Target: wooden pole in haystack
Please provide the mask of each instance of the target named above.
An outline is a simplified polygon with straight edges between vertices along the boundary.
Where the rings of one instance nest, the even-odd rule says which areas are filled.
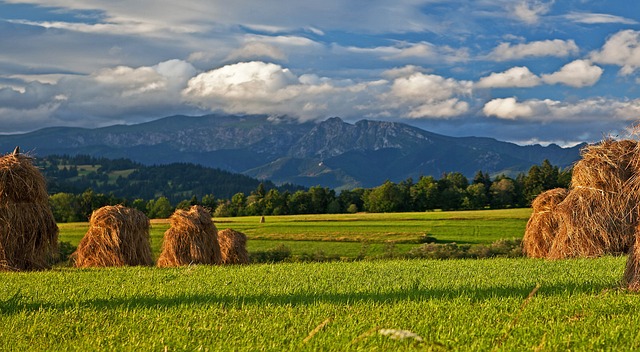
[[[178,208],[170,218],[170,228],[165,232],[161,252],[157,264],[160,267],[174,267],[195,264],[221,264],[221,258],[220,247],[218,241],[218,232],[212,220],[210,213],[203,207],[198,205],[194,205],[187,211]]]
[[[58,254],[58,229],[49,205],[45,179],[38,169],[32,164],[32,158],[20,152],[20,148],[16,147],[13,153],[0,157],[0,271],[40,270],[50,268],[52,262]]]
[[[77,250],[70,256],[75,267],[99,267],[153,265],[149,234],[150,222],[146,215],[139,210],[125,207],[121,205],[105,206],[94,211],[91,216],[88,230],[79,245]]]
[[[225,229],[218,232],[218,236],[222,259],[222,264],[249,264],[249,256],[246,247],[247,238],[245,234],[231,229]]]

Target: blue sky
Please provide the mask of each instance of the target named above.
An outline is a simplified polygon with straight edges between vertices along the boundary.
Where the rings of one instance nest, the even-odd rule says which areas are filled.
[[[351,123],[361,119],[399,121],[444,134],[458,136],[486,136],[522,144],[554,142],[563,145],[601,140],[605,135],[625,135],[640,117],[640,3],[634,0],[612,1],[479,0],[475,1],[401,0],[250,1],[166,0],[123,1],[99,0],[10,0],[0,2],[0,133],[15,133],[53,126],[97,127],[122,123],[137,123],[175,114],[201,115],[210,113],[263,114],[302,121],[320,121],[336,115]]]

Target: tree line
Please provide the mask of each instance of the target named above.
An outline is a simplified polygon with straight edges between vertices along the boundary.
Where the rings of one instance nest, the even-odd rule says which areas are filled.
[[[546,190],[559,187],[568,188],[571,178],[570,170],[561,170],[546,160],[539,165],[532,166],[527,173],[520,173],[514,178],[503,175],[491,178],[487,172],[478,171],[471,181],[460,172],[445,173],[438,180],[431,176],[423,176],[416,180],[410,178],[397,183],[388,181],[375,188],[358,188],[337,192],[326,187],[317,186],[306,189],[280,189],[270,184],[260,183],[251,192],[237,192],[229,198],[208,194],[199,198],[194,195],[172,203],[168,197],[161,195],[151,199],[118,197],[113,193],[96,193],[90,188],[81,193],[59,192],[49,196],[55,219],[61,222],[86,221],[93,210],[105,205],[123,204],[141,210],[150,218],[166,218],[177,208],[186,208],[196,204],[205,206],[217,217],[241,216],[374,212],[419,212],[439,209],[446,210],[491,209],[527,207],[537,195]]]

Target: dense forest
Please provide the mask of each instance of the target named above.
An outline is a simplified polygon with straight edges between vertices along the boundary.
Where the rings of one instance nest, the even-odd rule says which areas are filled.
[[[513,178],[502,175],[491,178],[486,172],[478,171],[472,180],[457,172],[443,174],[439,179],[425,175],[417,180],[409,179],[397,183],[388,181],[375,188],[359,188],[337,192],[326,187],[317,186],[305,189],[291,185],[277,186],[267,181],[261,181],[245,176],[191,164],[177,164],[146,166],[124,159],[111,160],[86,156],[51,156],[37,160],[49,182],[50,200],[56,220],[61,222],[72,221],[86,221],[93,210],[105,205],[122,204],[136,208],[144,212],[151,218],[166,218],[177,208],[185,208],[195,204],[200,204],[210,209],[215,216],[272,215],[372,212],[388,212],[477,209],[491,209],[529,206],[532,200],[544,190],[560,187],[568,188],[571,177],[570,170],[562,170],[546,161]]]

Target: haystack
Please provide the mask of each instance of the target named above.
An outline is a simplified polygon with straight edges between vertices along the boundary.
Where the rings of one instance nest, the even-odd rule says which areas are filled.
[[[523,239],[523,249],[525,254],[530,257],[539,258],[543,258],[547,257],[553,241],[558,233],[558,229],[561,224],[556,213],[556,206],[566,198],[569,190],[562,188],[556,188],[544,192],[537,196],[532,203],[533,213],[528,221]]]
[[[194,264],[221,264],[221,258],[220,247],[218,241],[218,232],[212,220],[210,213],[204,208],[198,205],[194,205],[187,211],[178,208],[170,218],[170,228],[165,232],[160,256],[157,263],[158,267],[173,267]]]
[[[138,210],[118,205],[114,206],[105,206],[94,211],[90,219],[89,229],[79,244],[78,249],[72,254],[71,259],[76,267],[97,267],[153,265],[153,261],[151,251],[149,230],[150,222],[144,213]]]
[[[634,244],[629,252],[623,277],[623,283],[629,290],[636,291],[640,291],[640,228],[637,228]]]
[[[40,270],[49,268],[53,259],[57,255],[58,229],[49,205],[45,178],[32,163],[32,159],[28,156],[20,153],[17,147],[13,153],[0,157],[0,271]]]
[[[635,205],[627,200],[621,194],[585,188],[575,188],[569,193],[563,202],[556,207],[557,220],[562,223],[549,252],[548,259],[560,259],[574,257],[597,257],[606,254],[621,254],[627,251],[633,242],[633,238],[637,221]]]
[[[558,259],[573,257],[594,257],[606,254],[619,254],[628,251],[632,243],[636,225],[638,220],[637,209],[639,197],[628,189],[629,182],[635,175],[633,164],[637,154],[638,143],[630,140],[617,141],[606,139],[600,143],[583,148],[581,152],[582,159],[574,165],[570,189],[564,200],[555,206],[552,217],[557,225],[547,258]]]
[[[219,231],[218,236],[222,258],[222,264],[249,264],[249,256],[246,247],[247,238],[245,234],[231,229],[226,229]]]

